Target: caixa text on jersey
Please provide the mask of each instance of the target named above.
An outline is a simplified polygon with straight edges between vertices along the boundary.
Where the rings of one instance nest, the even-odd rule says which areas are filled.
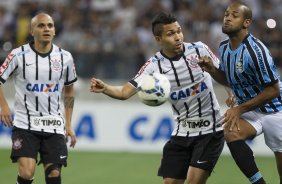
[[[33,83],[28,83],[26,86],[27,91],[36,92],[58,92],[59,88],[59,84],[43,84],[37,83],[31,84]]]

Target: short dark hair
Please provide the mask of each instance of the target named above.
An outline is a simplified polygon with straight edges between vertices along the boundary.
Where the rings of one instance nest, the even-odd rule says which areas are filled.
[[[160,13],[153,18],[152,23],[152,31],[155,37],[156,36],[161,36],[162,32],[162,26],[166,24],[170,24],[176,22],[177,20],[175,16],[171,14],[163,12]]]

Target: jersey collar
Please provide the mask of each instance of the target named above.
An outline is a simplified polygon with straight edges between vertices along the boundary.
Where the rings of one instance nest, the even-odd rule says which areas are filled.
[[[51,48],[49,52],[45,53],[41,53],[35,50],[34,45],[33,47],[34,43],[33,41],[29,43],[29,45],[34,52],[43,58],[48,56],[48,54],[49,56],[52,51],[53,49],[53,45],[52,43]]]
[[[162,56],[169,60],[174,61],[178,61],[182,56],[183,58],[184,51],[185,53],[185,47],[183,43],[183,52],[182,52],[177,55],[173,57],[171,57],[171,58],[166,55],[165,56],[165,52],[164,54],[162,50],[160,52]]]

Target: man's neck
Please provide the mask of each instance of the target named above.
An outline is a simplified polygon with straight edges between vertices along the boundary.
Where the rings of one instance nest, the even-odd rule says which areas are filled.
[[[248,34],[248,31],[246,30],[242,30],[244,31],[238,32],[238,33],[233,35],[229,35],[230,45],[230,49],[232,50],[236,50],[243,41]]]
[[[50,42],[45,44],[45,43],[34,42],[34,49],[38,52],[44,54],[48,53],[52,47],[52,43]]]

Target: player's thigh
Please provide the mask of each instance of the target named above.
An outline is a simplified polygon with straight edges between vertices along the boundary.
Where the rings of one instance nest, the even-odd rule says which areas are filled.
[[[187,183],[190,184],[205,184],[207,180],[210,175],[210,171],[205,170],[198,168],[193,167],[189,167],[187,177]]]
[[[194,138],[178,137],[172,137],[165,145],[163,149],[163,153],[161,161],[161,164],[158,171],[158,176],[162,176],[166,182],[167,183],[171,183],[167,181],[172,181],[173,179],[176,181],[181,181],[186,179],[191,157],[191,152],[188,148],[193,142]]]
[[[276,113],[268,114],[263,116],[262,121],[263,129],[265,140],[266,145],[274,152],[282,152],[282,143],[281,145],[282,139],[282,112],[278,112]]]
[[[239,131],[235,128],[231,131],[228,129],[224,128],[224,136],[227,142],[231,142],[233,141],[240,140],[251,139],[258,135],[262,133],[262,123],[261,114],[257,113],[254,111],[250,111],[243,114],[242,115],[238,122],[240,129],[240,131]]]
[[[21,157],[17,160],[18,164],[18,171],[20,176],[26,179],[32,179],[34,175],[36,166],[36,161],[34,158],[22,157]]]
[[[67,148],[65,136],[60,134],[50,134],[47,136],[44,137],[46,138],[42,141],[42,145],[40,151],[40,162],[41,162],[45,165],[50,163],[63,165],[66,166],[67,164],[68,151]]]
[[[36,161],[37,161],[37,155],[40,148],[40,139],[37,135],[32,132],[27,130],[21,129],[14,127],[12,131],[12,137],[11,135],[12,142],[11,159],[13,162],[17,162],[18,159],[22,157],[32,158],[33,159]]]

